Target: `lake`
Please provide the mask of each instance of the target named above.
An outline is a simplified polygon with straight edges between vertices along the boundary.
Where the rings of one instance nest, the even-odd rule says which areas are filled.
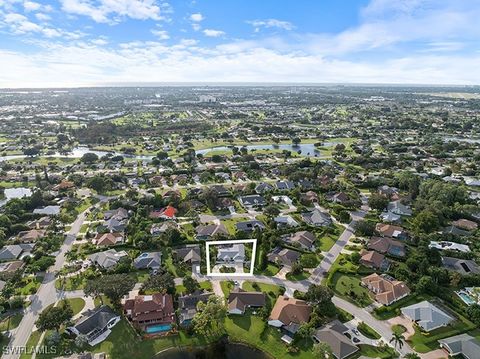
[[[271,144],[253,145],[240,146],[236,145],[237,148],[246,147],[248,151],[261,150],[286,150],[299,153],[301,156],[312,157],[318,157],[321,155],[321,151],[311,143],[300,144],[296,145],[290,144],[275,144]],[[199,150],[196,150],[196,153],[205,155],[213,151],[226,151],[231,150],[232,146],[217,146]],[[325,147],[329,147],[333,146],[337,144],[336,142],[324,142],[322,145]]]
[[[30,197],[32,194],[32,190],[29,188],[21,187],[17,187],[19,188],[6,188],[4,191],[4,196],[5,197],[0,200],[0,207],[4,205],[10,200],[16,198]]]
[[[44,154],[39,157],[47,158],[51,157],[64,158],[80,158],[86,153],[93,153],[100,157],[109,154],[116,155],[120,155],[126,158],[132,158],[138,160],[147,161],[151,160],[154,156],[124,154],[116,152],[110,151],[106,151],[92,150],[85,146],[80,146],[73,148],[70,152],[65,154],[57,152],[53,154],[49,155]],[[0,156],[0,162],[8,160],[19,159],[28,157],[24,155],[8,155],[6,156]]]
[[[221,341],[208,347],[196,348],[173,348],[156,355],[153,359],[270,359],[271,357],[259,350],[242,344],[232,343],[225,341]]]

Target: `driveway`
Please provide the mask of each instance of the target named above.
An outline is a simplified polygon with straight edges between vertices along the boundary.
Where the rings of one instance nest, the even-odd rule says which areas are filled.
[[[360,342],[357,343],[353,342],[356,344],[365,344],[373,346],[378,346],[379,342],[378,340],[371,339],[365,336],[360,332],[357,329],[358,325],[360,322],[355,318],[350,321],[343,324],[348,328],[349,328],[349,332],[348,332],[352,339],[357,338]]]
[[[448,359],[448,355],[445,351],[441,349],[436,349],[438,350],[431,351],[426,353],[420,354],[419,355],[421,359]]]
[[[406,340],[416,333],[415,332],[413,326],[412,321],[402,316],[398,316],[388,320],[388,322],[391,326],[396,325],[401,325],[407,329],[405,333],[403,333],[403,334]]]
[[[274,277],[277,278],[281,279],[286,280],[286,276],[291,270],[292,269],[288,266],[283,266],[280,270]]]

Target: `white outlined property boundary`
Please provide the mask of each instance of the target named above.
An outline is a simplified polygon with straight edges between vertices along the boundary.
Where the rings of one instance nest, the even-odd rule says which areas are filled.
[[[206,254],[207,276],[226,277],[224,276],[233,277],[238,276],[238,277],[242,276],[246,276],[248,275],[253,276],[255,260],[256,257],[257,239],[248,239],[244,240],[234,240],[212,241],[206,241]],[[210,252],[209,250],[211,245],[239,244],[248,244],[252,242],[253,246],[252,255],[250,267],[250,273],[212,273],[210,265]]]

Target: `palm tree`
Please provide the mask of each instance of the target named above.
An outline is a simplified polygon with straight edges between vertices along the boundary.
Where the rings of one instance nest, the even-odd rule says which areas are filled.
[[[392,338],[390,339],[390,343],[392,343],[393,341],[395,349],[397,349],[397,345],[400,350],[403,347],[405,339],[403,335],[399,333],[394,332]]]

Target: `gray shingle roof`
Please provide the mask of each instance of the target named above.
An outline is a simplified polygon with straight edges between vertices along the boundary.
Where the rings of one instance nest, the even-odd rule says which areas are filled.
[[[444,326],[453,321],[452,317],[428,301],[422,301],[422,302],[406,307],[402,308],[401,311],[404,315],[408,317],[414,321],[426,331],[430,331],[439,327]]]

